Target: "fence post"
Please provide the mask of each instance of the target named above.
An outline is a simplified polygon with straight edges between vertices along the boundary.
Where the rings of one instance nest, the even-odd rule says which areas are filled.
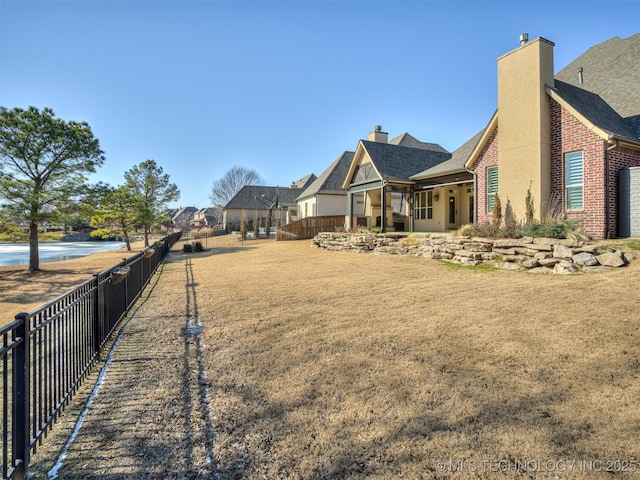
[[[30,345],[28,320],[29,314],[24,312],[16,315],[15,319],[21,321],[19,325],[14,331],[16,336],[21,338],[21,342],[17,345],[15,353],[15,377],[14,382],[15,413],[13,439],[13,458],[20,461],[13,478],[22,480],[26,478],[30,461],[30,423],[29,406],[30,366]]]
[[[101,337],[101,330],[100,313],[102,309],[101,302],[100,283],[100,279],[99,274],[93,274],[93,280],[95,284],[95,288],[96,292],[93,304],[93,314],[94,318],[93,322],[94,338],[94,352],[96,355],[96,359],[100,362],[100,348],[102,340]]]
[[[123,313],[127,311],[129,307],[128,294],[128,274],[124,279],[124,287],[125,305],[124,312],[121,313]],[[123,264],[126,268],[127,264],[127,258],[123,258]],[[142,260],[144,256],[142,254],[141,258]]]

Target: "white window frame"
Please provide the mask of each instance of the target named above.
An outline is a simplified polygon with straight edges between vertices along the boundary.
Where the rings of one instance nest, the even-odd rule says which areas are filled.
[[[565,206],[567,210],[584,210],[584,155],[582,151],[565,153],[564,163],[565,169]]]
[[[415,192],[414,205],[414,219],[421,220],[429,219],[429,220],[433,219],[433,190],[428,190],[426,191]]]
[[[489,166],[486,170],[486,203],[487,213],[492,213],[495,205],[495,199],[498,192],[498,166]],[[492,183],[492,179],[494,179],[494,183]]]

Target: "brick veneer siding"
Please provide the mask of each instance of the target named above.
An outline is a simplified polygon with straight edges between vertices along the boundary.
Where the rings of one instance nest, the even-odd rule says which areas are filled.
[[[496,128],[490,137],[486,145],[479,155],[477,160],[474,165],[473,168],[477,176],[477,191],[475,192],[477,204],[477,223],[481,224],[492,221],[492,214],[487,213],[487,184],[486,171],[488,167],[498,165],[498,129]]]
[[[607,236],[605,197],[606,150],[608,143],[589,129],[569,112],[551,99],[551,201],[561,207],[566,219],[580,220],[582,228],[594,238],[603,238]],[[640,165],[640,153],[626,149],[615,149],[610,153],[609,172],[609,180],[610,236],[617,236],[618,214],[618,174],[621,168]],[[583,165],[584,201],[582,210],[567,211],[565,201],[565,175],[564,154],[577,151],[583,151]]]

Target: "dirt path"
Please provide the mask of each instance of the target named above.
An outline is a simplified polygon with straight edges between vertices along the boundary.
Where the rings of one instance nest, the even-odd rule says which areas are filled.
[[[111,356],[106,359],[106,373],[99,383],[97,394],[82,418],[82,425],[55,469],[59,479],[92,478],[208,478],[214,440],[208,405],[208,381],[202,365],[202,344],[196,292],[196,282],[190,257],[176,257],[166,263],[124,327]],[[46,478],[46,470],[50,470],[52,457],[62,448],[63,432],[68,432],[78,408],[65,414],[65,421],[55,427],[54,435],[36,458],[33,467],[37,478]]]

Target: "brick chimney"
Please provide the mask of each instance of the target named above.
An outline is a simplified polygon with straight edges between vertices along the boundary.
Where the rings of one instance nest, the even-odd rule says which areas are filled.
[[[529,42],[527,33],[520,36],[520,47],[498,58],[498,171],[499,194],[503,208],[509,203],[518,218],[523,218],[525,213],[525,198],[530,185],[537,217],[545,215],[550,197],[550,111],[549,99],[544,87],[554,85],[553,60],[553,51],[554,43],[540,37]]]
[[[382,127],[379,125],[375,126],[375,127],[373,132],[369,133],[368,138],[369,141],[377,142],[382,143],[388,143],[388,133],[386,132],[382,132]]]

